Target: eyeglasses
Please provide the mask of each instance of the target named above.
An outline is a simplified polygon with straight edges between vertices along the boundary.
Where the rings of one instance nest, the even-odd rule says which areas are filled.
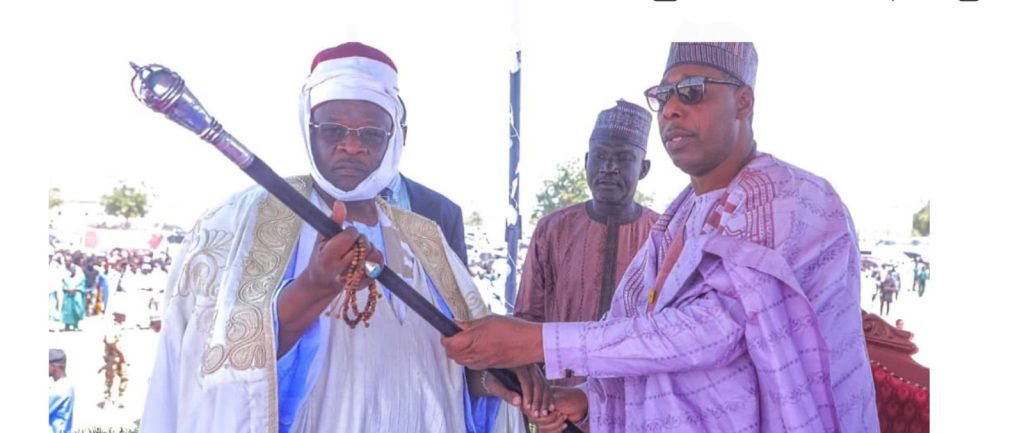
[[[651,111],[660,112],[671,98],[673,94],[677,95],[682,103],[686,105],[695,105],[702,101],[705,93],[705,84],[707,83],[732,85],[742,87],[742,83],[730,80],[720,80],[702,76],[692,76],[684,78],[675,84],[658,85],[647,89],[644,93]]]
[[[384,129],[372,126],[365,126],[357,128],[348,127],[337,123],[329,122],[323,122],[315,123],[311,122],[309,127],[318,132],[318,138],[327,144],[336,145],[348,137],[350,133],[355,133],[361,143],[368,147],[378,148],[385,145],[393,133]]]

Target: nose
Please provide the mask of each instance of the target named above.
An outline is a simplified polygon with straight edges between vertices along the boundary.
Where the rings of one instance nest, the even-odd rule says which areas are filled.
[[[659,115],[666,120],[671,119],[675,119],[683,117],[685,110],[685,104],[682,103],[678,95],[673,91],[672,95],[668,99],[663,105],[662,109]]]
[[[605,158],[601,163],[599,167],[599,171],[603,174],[608,173],[618,173],[619,171],[618,164],[614,158]]]
[[[368,153],[369,149],[365,146],[359,138],[357,133],[350,129],[343,138],[338,142],[335,145],[337,149],[350,154],[358,154],[364,152]]]

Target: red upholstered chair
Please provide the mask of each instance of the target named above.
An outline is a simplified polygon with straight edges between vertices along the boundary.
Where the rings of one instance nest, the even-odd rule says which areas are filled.
[[[895,328],[876,315],[862,311],[864,331],[875,384],[876,400],[882,433],[927,433],[929,429],[929,369],[919,364],[910,357],[919,350],[910,340],[912,333]]]

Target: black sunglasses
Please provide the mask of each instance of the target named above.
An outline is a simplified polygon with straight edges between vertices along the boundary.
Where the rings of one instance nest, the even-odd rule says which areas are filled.
[[[667,84],[654,86],[648,89],[644,92],[647,102],[651,110],[655,112],[660,112],[674,94],[678,96],[679,100],[686,105],[694,105],[699,103],[703,99],[705,92],[705,84],[709,83],[718,84],[724,84],[742,87],[744,84],[740,82],[731,80],[720,80],[702,76],[690,76],[682,79],[675,84]]]
[[[392,132],[384,129],[372,126],[365,126],[358,128],[352,128],[338,123],[328,122],[320,122],[318,123],[310,122],[310,128],[318,132],[318,138],[328,144],[335,145],[343,141],[351,133],[355,133],[361,143],[369,147],[380,147],[387,143],[388,139],[392,136]]]

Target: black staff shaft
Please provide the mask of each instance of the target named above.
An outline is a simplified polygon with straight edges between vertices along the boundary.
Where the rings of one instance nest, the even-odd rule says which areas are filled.
[[[342,232],[340,226],[317,208],[290,185],[259,158],[255,157],[248,167],[240,168],[253,179],[326,238],[330,238]],[[381,272],[377,279],[408,306],[443,335],[449,338],[462,330],[389,268],[381,263]],[[521,385],[514,373],[506,369],[487,369],[505,388],[522,395]],[[576,433],[582,432],[573,424],[566,420],[567,432]]]
[[[297,191],[258,157],[256,156],[250,165],[242,170],[311,226],[325,238],[329,239],[342,232],[341,226],[325,214]]]
[[[253,179],[326,238],[331,238],[343,231],[340,226],[317,208],[231,135],[208,113],[186,87],[183,79],[177,74],[162,66],[153,64],[143,67],[130,63],[136,75],[132,80],[132,89],[137,99],[151,109],[166,116],[214,146]],[[445,336],[451,336],[461,331],[456,325],[388,268],[381,263],[382,274],[377,278],[414,311]],[[494,370],[489,371],[507,388],[522,394],[520,385],[514,375],[507,370]],[[579,432],[572,424],[568,424],[568,431]]]

